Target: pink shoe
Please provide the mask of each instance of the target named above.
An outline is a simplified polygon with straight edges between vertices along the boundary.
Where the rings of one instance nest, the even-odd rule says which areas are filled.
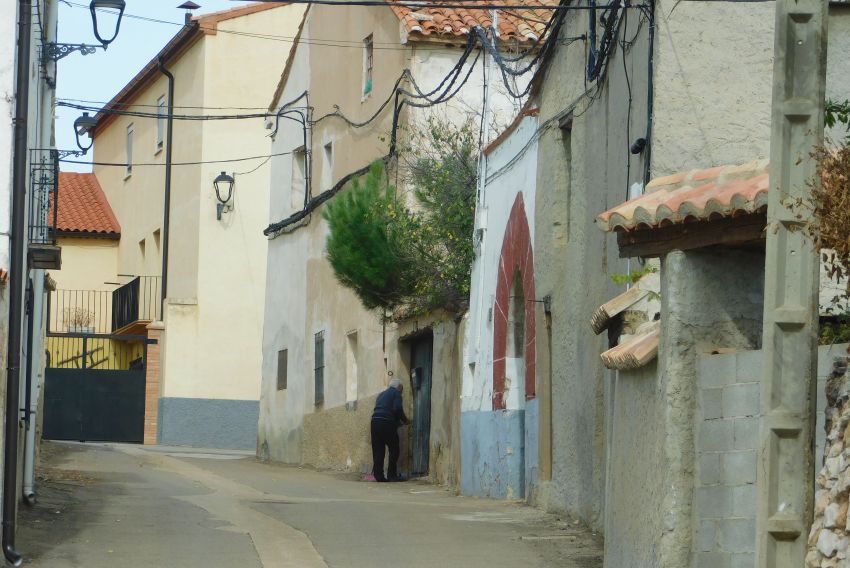
[[[365,475],[364,474],[363,481],[368,482],[375,482],[376,480],[373,474],[369,473]]]

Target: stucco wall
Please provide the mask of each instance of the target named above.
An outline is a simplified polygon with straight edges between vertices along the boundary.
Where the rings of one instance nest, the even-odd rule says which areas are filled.
[[[627,261],[618,259],[615,237],[601,233],[592,221],[597,214],[626,199],[629,184],[642,179],[642,157],[629,154],[629,145],[645,132],[647,27],[643,26],[638,34],[638,17],[630,16],[624,37],[636,40],[624,60],[619,49],[608,64],[608,88],[585,95],[585,51],[582,42],[561,46],[550,63],[540,97],[540,131],[536,178],[535,241],[536,292],[538,299],[551,295],[551,323],[548,327],[543,317],[538,320],[538,363],[544,362],[537,379],[545,390],[551,390],[551,457],[541,455],[541,464],[551,458],[551,480],[541,482],[538,503],[548,510],[568,512],[602,531],[603,525],[606,421],[606,391],[610,390],[610,377],[597,356],[608,347],[606,337],[593,336],[588,323],[593,310],[624,290],[611,282],[610,273],[627,273]],[[562,37],[575,37],[587,33],[588,17],[585,12],[570,13]],[[574,119],[564,129],[558,128],[559,119],[571,113]],[[632,93],[631,117],[624,69],[628,72]]]
[[[214,430],[215,413],[192,410],[194,430],[182,416],[181,401],[195,398],[202,407],[207,400],[217,400],[236,414],[247,400],[257,407],[260,388],[267,242],[260,231],[268,221],[270,167],[260,161],[173,166],[168,284],[162,359],[163,437],[189,443],[189,434],[205,427]],[[279,77],[292,43],[262,41],[241,32],[294,36],[305,7],[293,4],[217,23],[219,33],[205,34],[168,66],[175,77],[175,107],[182,107],[265,107]],[[125,169],[96,166],[95,170],[122,227],[117,274],[160,275],[162,246],[157,233],[162,227],[164,168],[138,165],[125,180]],[[269,143],[262,118],[247,120],[174,122],[174,162],[206,162],[269,154]],[[97,132],[94,155],[99,162],[124,162],[127,124],[134,123],[134,163],[164,163],[164,151],[155,148],[156,120],[120,116]],[[230,209],[217,221],[213,180],[224,169],[236,177]],[[164,77],[158,76],[135,97],[133,103],[153,105],[168,89]],[[256,437],[256,423],[239,427],[243,448],[245,436]],[[144,241],[144,257],[139,242]]]
[[[62,250],[62,269],[57,271],[50,271],[50,275],[56,282],[56,289],[73,290],[90,290],[111,291],[115,289],[117,262],[118,240],[85,238],[59,238],[58,243]]]
[[[459,329],[450,316],[439,315],[383,325],[379,314],[365,310],[352,292],[339,284],[325,258],[326,223],[317,209],[302,226],[290,233],[272,237],[268,244],[260,422],[259,455],[275,460],[361,470],[370,458],[363,450],[373,397],[388,384],[388,370],[406,382],[409,378],[409,355],[402,338],[417,329],[431,328],[434,338],[431,431],[429,475],[440,483],[458,483],[457,432],[459,409]],[[362,96],[363,50],[358,48],[344,49],[302,42],[297,48],[289,75],[277,105],[288,102],[307,90],[314,120],[338,109],[353,121],[366,120],[382,105],[405,66],[420,65],[424,89],[439,74],[416,58],[422,46],[403,48],[398,18],[385,7],[326,7],[312,6],[302,32],[302,39],[335,37],[355,45],[371,34],[375,47],[372,93]],[[386,111],[367,127],[353,128],[337,117],[329,117],[314,125],[309,143],[313,197],[331,186],[338,179],[387,153],[393,113]],[[303,206],[303,186],[293,184],[293,155],[273,158],[269,220],[276,223]],[[283,120],[272,144],[273,153],[292,152],[303,145],[303,132],[298,124]],[[314,405],[314,334],[324,332],[324,403]],[[459,50],[440,46],[425,58],[439,68],[452,65]],[[288,351],[288,388],[276,390],[278,351]],[[401,123],[410,126],[412,112],[404,111]],[[333,160],[328,160],[325,148],[330,143]],[[396,42],[398,49],[377,49]],[[352,395],[357,400],[357,411],[351,409]],[[301,100],[294,106],[303,108],[308,102]]]

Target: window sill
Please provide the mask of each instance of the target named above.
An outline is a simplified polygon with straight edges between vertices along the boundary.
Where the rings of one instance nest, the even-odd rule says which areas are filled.
[[[363,103],[367,101],[371,96],[372,95],[372,91],[369,91],[369,92],[362,95],[361,99],[361,103]]]
[[[153,155],[156,156],[162,153],[163,149],[163,146],[158,146],[155,150]]]
[[[129,172],[128,174],[127,172],[123,178],[123,181],[126,181],[132,177],[132,172]]]

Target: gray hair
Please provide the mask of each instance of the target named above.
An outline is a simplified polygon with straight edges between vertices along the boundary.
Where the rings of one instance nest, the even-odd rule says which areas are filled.
[[[402,381],[398,378],[392,378],[389,383],[389,387],[400,389],[402,386]]]

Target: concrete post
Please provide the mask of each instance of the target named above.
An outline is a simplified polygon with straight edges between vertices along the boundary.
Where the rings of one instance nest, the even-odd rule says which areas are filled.
[[[828,6],[826,0],[777,0],[769,198],[766,254],[763,345],[764,369],[761,391],[760,447],[758,471],[756,566],[760,568],[798,568],[804,565],[808,531],[812,518],[816,364],[817,304],[819,265],[815,248],[805,229],[810,217],[807,200],[817,170],[810,154],[823,140],[823,107],[825,92],[826,43]]]

